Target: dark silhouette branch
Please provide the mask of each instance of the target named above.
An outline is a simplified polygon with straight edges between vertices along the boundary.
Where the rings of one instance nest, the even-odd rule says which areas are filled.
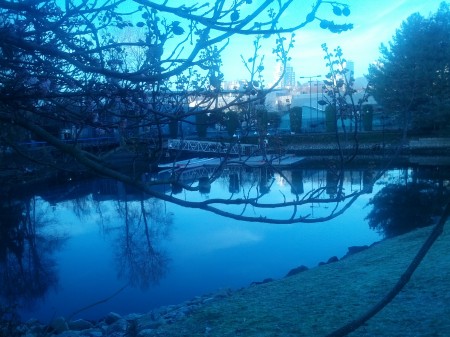
[[[109,296],[100,300],[90,304],[82,308],[78,309],[71,314],[67,319],[67,321],[70,321],[72,317],[84,311],[96,306],[107,302],[119,294],[128,287],[128,284],[126,284],[120,288],[115,292]]]
[[[364,189],[344,197],[340,196],[326,200],[313,198],[299,202],[294,201],[292,202],[264,204],[257,202],[261,196],[248,199],[210,199],[197,202],[179,199],[161,192],[159,192],[151,188],[152,184],[146,184],[137,179],[108,167],[97,157],[74,146],[66,144],[50,134],[32,122],[18,115],[14,116],[10,116],[4,113],[0,113],[0,121],[13,121],[14,124],[19,125],[44,139],[51,145],[74,158],[81,164],[92,171],[100,175],[115,179],[138,189],[154,197],[182,206],[192,208],[201,209],[226,217],[238,220],[253,222],[262,222],[276,224],[303,223],[314,223],[321,222],[332,219],[344,213],[357,198],[362,194],[367,193]],[[245,207],[252,206],[259,209],[269,209],[287,207],[298,207],[299,205],[313,202],[319,203],[341,202],[347,200],[345,206],[339,210],[327,216],[319,218],[309,218],[309,216],[299,216],[294,219],[290,217],[286,219],[281,219],[271,218],[264,216],[247,216],[230,212],[223,210],[223,205],[241,205]],[[164,181],[160,181],[156,184],[164,183]]]
[[[423,244],[418,252],[398,281],[392,289],[377,303],[365,313],[356,319],[327,335],[327,337],[340,337],[345,336],[359,328],[366,322],[373,317],[391,302],[400,292],[404,288],[411,278],[413,274],[423,260],[426,255],[440,235],[442,234],[444,226],[450,215],[450,202],[448,202],[438,222],[434,227],[427,239]]]

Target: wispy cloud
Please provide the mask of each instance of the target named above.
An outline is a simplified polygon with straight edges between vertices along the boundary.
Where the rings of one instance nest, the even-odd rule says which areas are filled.
[[[379,8],[384,8],[373,16],[372,16],[370,21],[375,22],[377,22],[381,20],[385,20],[388,17],[392,15],[397,15],[398,11],[400,8],[405,6],[408,2],[408,0],[400,0],[402,1],[386,2],[388,1],[385,2],[386,6],[379,4],[378,5]]]

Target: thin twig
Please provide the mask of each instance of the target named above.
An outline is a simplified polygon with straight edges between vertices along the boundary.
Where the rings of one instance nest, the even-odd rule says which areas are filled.
[[[91,308],[97,305],[104,303],[108,301],[119,294],[121,292],[129,285],[127,284],[121,287],[121,288],[111,295],[103,299],[89,305],[77,310],[70,315],[67,319],[67,321],[70,321],[72,317],[80,313],[81,312]]]

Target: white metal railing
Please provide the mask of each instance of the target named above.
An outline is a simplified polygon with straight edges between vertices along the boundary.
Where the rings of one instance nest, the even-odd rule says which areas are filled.
[[[170,139],[168,141],[168,149],[187,151],[193,152],[214,153],[222,154],[241,155],[250,155],[254,154],[258,151],[259,147],[253,144],[229,143],[192,140]]]

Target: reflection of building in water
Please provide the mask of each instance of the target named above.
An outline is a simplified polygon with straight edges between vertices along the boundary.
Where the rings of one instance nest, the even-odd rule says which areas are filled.
[[[219,179],[226,180],[225,185],[230,193],[237,193],[244,187],[257,183],[261,189],[267,191],[273,180],[279,188],[289,187],[292,194],[300,195],[312,189],[326,187],[331,195],[335,193],[340,178],[333,171],[310,169],[282,170],[280,174],[265,166],[264,171],[259,168],[252,168],[237,165],[225,167]],[[69,185],[56,186],[50,190],[41,192],[41,198],[53,205],[63,201],[87,197],[91,194],[94,201],[117,200],[130,201],[148,199],[146,195],[136,189],[128,187],[123,183],[110,179],[97,179],[93,180],[73,182]],[[344,170],[343,182],[348,184],[349,191],[356,191],[365,188],[369,193],[373,186],[374,171],[366,170],[356,170]],[[202,166],[197,168],[176,172],[175,177],[182,183],[190,185],[203,179],[202,191],[206,191],[203,187],[212,188],[206,185],[206,178],[210,178],[216,173],[217,167],[209,166]],[[170,192],[177,194],[183,191],[182,184],[175,183],[171,185],[167,184],[151,185],[151,188],[164,193]],[[168,181],[171,177],[170,173],[166,172],[159,176],[154,176],[150,174],[144,174],[142,178],[143,182],[151,182],[158,179]]]
[[[220,192],[222,197],[229,197],[229,194],[224,195],[224,190],[231,194],[237,194],[252,188],[262,194],[278,189],[285,193],[297,196],[304,196],[312,191],[324,191],[314,196],[318,198],[329,198],[352,193],[364,190],[365,193],[372,193],[377,172],[369,169],[353,169],[345,170],[341,175],[337,170],[315,169],[287,169],[280,172],[274,171],[269,167],[259,168],[251,168],[237,165],[225,167],[216,181],[220,183],[219,187],[213,180],[209,185],[209,179],[216,174],[217,167],[203,167],[182,171],[178,171],[174,177],[180,182],[169,185],[170,173],[165,172],[166,176],[155,176],[151,174],[144,174],[142,179],[149,182],[161,180],[169,181],[167,184],[152,185],[151,188],[160,192],[178,194],[183,192],[183,184],[194,186],[202,180],[201,192],[207,194]],[[127,187],[122,183],[111,179],[97,179],[86,181],[74,181],[69,184],[58,186],[41,192],[41,198],[53,205],[67,200],[82,199],[92,196],[92,200],[97,201],[114,200],[125,201],[144,200],[149,198],[138,190]],[[435,170],[427,170],[423,167],[413,170],[399,171],[400,178],[418,181],[429,179],[436,179],[431,173],[435,174]]]
[[[238,193],[240,190],[240,185],[239,174],[237,173],[230,173],[229,178],[229,192],[232,193]]]
[[[300,181],[305,185],[305,189],[311,190],[325,188],[328,195],[335,195],[338,193],[339,185],[344,184],[346,185],[346,192],[352,192],[364,189],[368,192],[371,192],[374,182],[373,180],[375,175],[373,171],[360,169],[346,170],[341,174],[335,170],[323,170],[308,169],[304,170],[294,170],[290,173],[293,184],[298,185]],[[289,176],[286,172],[285,176]]]
[[[278,189],[284,190],[289,187],[289,192],[294,195],[301,195],[316,190],[323,190],[323,193],[318,194],[316,198],[325,198],[336,197],[356,191],[364,190],[370,193],[373,187],[375,174],[371,171],[362,169],[346,170],[341,174],[338,170],[314,169],[291,169],[278,172],[269,167],[251,168],[243,166],[233,165],[226,167],[217,179],[222,185],[227,187],[229,193],[235,194],[250,186],[258,186],[259,193],[264,194],[270,192],[270,187],[274,182]],[[182,183],[191,186],[198,184],[202,192],[205,193],[205,182],[208,181],[208,194],[212,190],[209,180],[213,175],[217,175],[217,167],[211,166],[204,166],[177,172],[175,176]],[[183,191],[181,184],[174,184],[172,187],[172,193],[177,194]]]

